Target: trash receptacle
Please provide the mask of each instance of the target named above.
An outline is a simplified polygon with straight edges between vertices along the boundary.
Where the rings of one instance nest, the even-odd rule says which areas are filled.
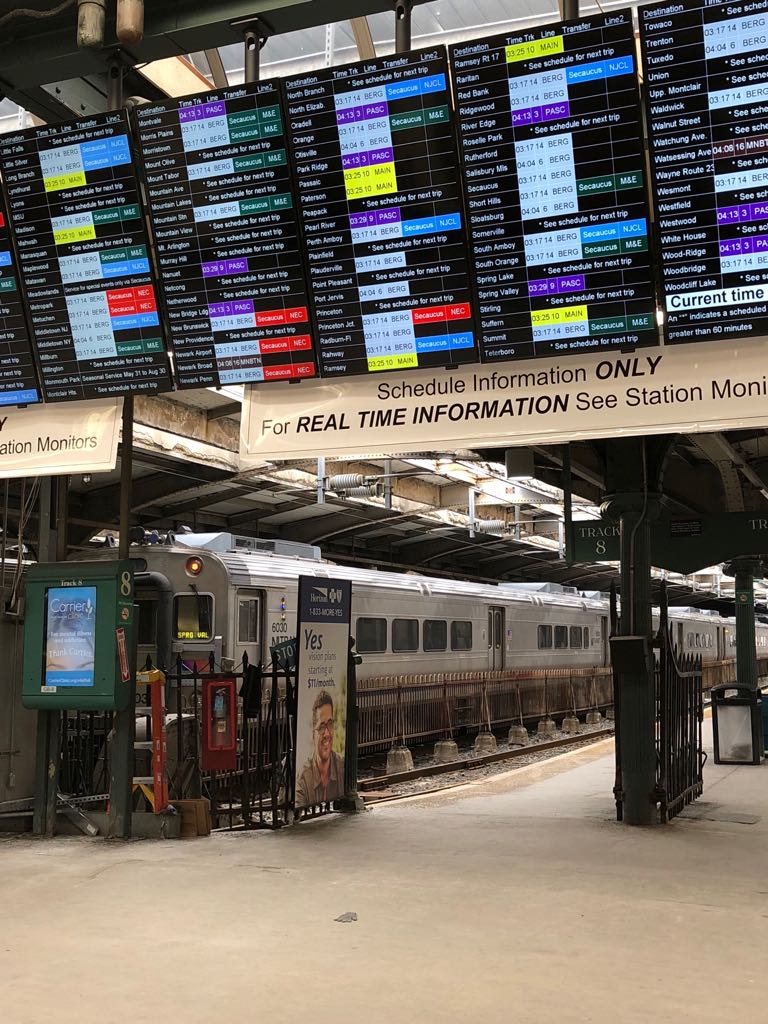
[[[711,689],[714,742],[714,763],[719,764],[743,764],[756,765],[761,763],[764,748],[761,692],[757,690],[736,684],[723,684]]]

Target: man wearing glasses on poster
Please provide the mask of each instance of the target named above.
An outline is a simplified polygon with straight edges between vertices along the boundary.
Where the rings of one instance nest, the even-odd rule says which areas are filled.
[[[303,808],[330,802],[343,796],[345,791],[344,778],[344,756],[333,751],[334,729],[334,710],[333,699],[327,691],[322,690],[315,699],[312,712],[314,753],[305,764],[297,784],[295,802],[296,808]]]

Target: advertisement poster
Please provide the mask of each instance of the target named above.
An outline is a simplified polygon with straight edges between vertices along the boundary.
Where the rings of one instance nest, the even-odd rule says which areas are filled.
[[[61,687],[92,687],[94,683],[96,609],[96,586],[48,588],[46,596],[46,639],[44,688]]]
[[[298,675],[295,808],[302,809],[331,802],[345,795],[344,765],[346,730],[347,674],[349,647],[351,600],[351,582],[326,578],[299,577],[299,607],[297,627],[298,653]]]

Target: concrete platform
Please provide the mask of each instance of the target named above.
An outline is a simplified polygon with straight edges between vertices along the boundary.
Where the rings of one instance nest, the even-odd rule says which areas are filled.
[[[768,996],[764,954],[768,916],[768,768],[707,768],[705,798],[669,827],[633,831],[615,823],[610,795],[613,776],[612,743],[606,743],[445,793],[387,804],[361,816],[320,819],[279,833],[236,834],[189,841],[117,844],[85,839],[0,839],[0,990],[2,1024],[93,1024],[110,1021],[218,1024],[278,1020],[283,1024],[398,1024],[402,1022],[507,1024],[715,1022],[766,1019]]]

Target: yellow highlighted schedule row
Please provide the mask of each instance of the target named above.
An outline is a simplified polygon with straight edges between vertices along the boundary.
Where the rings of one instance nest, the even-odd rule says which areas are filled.
[[[510,63],[542,57],[555,54],[560,54],[564,52],[564,40],[562,36],[553,36],[553,37],[512,45],[506,47],[506,62]]]
[[[349,199],[365,196],[392,193],[397,191],[397,184],[396,171],[394,161],[367,167],[344,170],[345,191]]]

